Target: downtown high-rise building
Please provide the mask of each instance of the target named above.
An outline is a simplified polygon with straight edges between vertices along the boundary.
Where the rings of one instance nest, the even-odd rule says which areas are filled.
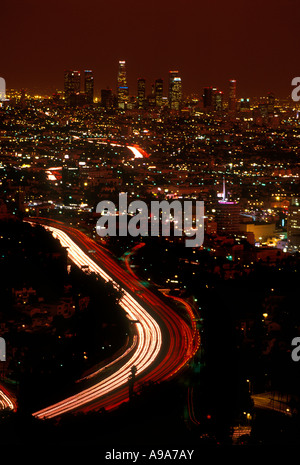
[[[273,92],[269,92],[268,95],[267,106],[268,110],[268,114],[273,114],[275,109],[275,96]]]
[[[179,110],[181,105],[182,93],[182,83],[178,71],[170,71],[169,74],[169,105],[172,110]]]
[[[86,103],[88,104],[92,104],[94,100],[94,79],[92,70],[85,70],[84,73],[84,88]]]
[[[215,88],[213,88],[213,109],[216,111],[222,111],[223,109],[223,92]]]
[[[237,202],[231,201],[224,200],[220,201],[219,200],[216,210],[217,232],[225,234],[231,234],[238,233],[240,229],[240,207]]]
[[[161,79],[156,79],[155,84],[155,106],[158,107],[162,107],[163,103],[163,80]]]
[[[203,108],[206,109],[212,109],[213,103],[213,88],[211,87],[205,87],[203,90],[203,96],[202,94],[203,104]]]
[[[146,82],[144,78],[139,78],[137,84],[137,104],[139,109],[144,109],[146,104]]]
[[[108,109],[112,109],[114,106],[114,98],[113,94],[112,89],[106,88],[108,89],[102,89],[101,92],[101,106],[104,108]]]
[[[126,109],[127,104],[128,100],[129,94],[127,83],[126,72],[126,62],[124,61],[119,61],[119,65],[117,81],[117,105],[119,109]]]
[[[229,96],[228,109],[231,111],[235,111],[236,109],[237,98],[236,93],[236,80],[233,80],[233,79],[229,81]]]
[[[291,200],[290,205],[288,209],[287,226],[287,230],[288,250],[291,252],[295,252],[300,250],[300,198],[295,198]]]
[[[221,111],[223,108],[223,92],[214,87],[205,87],[203,90],[203,96],[202,94],[203,104],[203,108],[207,110]]]
[[[80,71],[72,70],[66,70],[64,74],[64,96],[67,104],[70,105],[76,98],[80,93],[81,85],[81,76]]]

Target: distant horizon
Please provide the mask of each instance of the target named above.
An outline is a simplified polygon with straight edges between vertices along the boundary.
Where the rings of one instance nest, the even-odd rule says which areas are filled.
[[[291,93],[293,88],[291,84],[288,86],[286,95],[277,92],[271,87],[263,93],[259,94],[258,93],[254,94],[247,93],[240,90],[239,80],[234,77],[228,79],[227,86],[219,87],[213,84],[203,84],[203,86],[194,90],[186,91],[184,77],[181,76],[182,80],[183,93],[183,97],[187,98],[194,95],[202,98],[203,89],[206,87],[214,87],[223,92],[225,100],[228,100],[229,92],[229,81],[232,79],[236,79],[237,83],[237,101],[241,98],[249,98],[254,99],[263,98],[267,98],[269,93],[273,93],[276,99],[284,99],[291,98]],[[35,86],[10,86],[8,81],[6,79],[7,92],[12,90],[19,91],[24,90],[30,95],[52,96],[55,92],[64,92],[64,86],[63,79],[65,68],[62,73],[61,84],[57,86],[53,85]],[[139,75],[136,79],[136,84],[135,86],[129,83],[129,95],[135,97],[137,96],[137,85],[138,79],[143,78],[146,82],[146,95],[151,95],[151,86],[154,85],[156,79],[163,79],[164,90],[163,94],[166,98],[168,94],[168,78],[158,77],[153,80],[151,80]],[[117,88],[117,75],[116,77],[114,86],[102,86],[97,85],[97,81],[94,77],[94,98],[101,98],[101,90],[107,89],[111,89],[114,95],[116,94]],[[69,69],[80,71],[81,75],[81,92],[84,92],[84,69],[68,68]],[[85,68],[91,70],[95,77],[95,74],[92,68]]]

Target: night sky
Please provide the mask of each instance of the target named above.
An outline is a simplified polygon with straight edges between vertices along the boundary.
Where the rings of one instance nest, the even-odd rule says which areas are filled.
[[[178,69],[183,82],[184,94],[201,93],[203,86],[212,85],[219,87],[228,96],[228,79],[238,79],[237,96],[242,97],[266,95],[270,90],[280,97],[290,96],[292,78],[300,75],[299,38],[300,2],[296,0],[232,0],[228,2],[221,0],[153,0],[149,2],[141,0],[1,0],[1,15],[0,38],[1,48],[0,75],[6,79],[7,88],[24,88],[33,93],[53,93],[56,89],[63,90],[63,75],[65,69],[93,69],[95,78],[95,94],[99,96],[100,90],[108,86],[115,91],[118,60],[126,60],[130,95],[136,95],[136,80],[143,76],[147,82],[147,93],[156,78],[167,80],[168,70]]]

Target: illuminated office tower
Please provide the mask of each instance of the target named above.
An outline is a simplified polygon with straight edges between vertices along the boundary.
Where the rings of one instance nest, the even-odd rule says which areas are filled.
[[[94,81],[93,74],[91,70],[85,70],[84,73],[84,89],[86,101],[88,104],[92,104],[94,99]]]
[[[287,229],[288,249],[291,252],[295,252],[300,250],[300,199],[298,198],[296,199],[292,199],[291,203],[288,209],[287,225]]]
[[[141,78],[137,80],[139,81],[138,82],[137,87],[138,85],[137,92],[138,108],[141,109],[145,108],[146,98],[146,83],[145,79]]]
[[[117,104],[119,109],[126,109],[126,107],[128,99],[128,95],[129,95],[126,76],[126,62],[124,61],[119,61],[119,66],[117,82]]]
[[[236,110],[236,80],[230,80],[229,83],[229,107],[228,105],[229,110],[234,111]]]
[[[223,92],[214,87],[205,87],[203,90],[203,94],[202,96],[204,109],[217,111],[221,111],[223,108]]]
[[[65,100],[69,106],[80,93],[81,81],[81,76],[79,71],[73,70],[66,70],[64,76],[64,92]]]
[[[223,200],[218,202],[218,205],[216,211],[217,231],[220,233],[229,234],[233,234],[239,232],[240,224],[240,206],[236,202],[232,201]]]
[[[157,79],[155,82],[155,106],[157,107],[161,107],[163,103],[163,80],[161,79]]]
[[[182,84],[181,79],[178,74],[178,71],[170,71],[169,74],[169,104],[171,109],[174,110],[178,110],[180,109],[182,94]]]
[[[169,83],[168,94],[169,102],[171,102],[171,98],[173,83],[175,77],[178,77],[178,71],[169,71]]]
[[[219,201],[216,209],[216,213],[217,231],[224,234],[233,234],[238,232],[240,227],[240,207],[237,202],[233,201],[229,201],[226,189],[225,176],[223,179],[223,189],[222,200]]]
[[[222,111],[223,109],[223,92],[217,89],[213,89],[213,109],[216,111]]]

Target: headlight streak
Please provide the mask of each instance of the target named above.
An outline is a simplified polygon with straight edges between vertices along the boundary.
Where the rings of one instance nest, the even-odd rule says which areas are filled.
[[[114,360],[82,379],[88,379],[95,376],[103,371],[108,367],[114,365],[115,372],[88,388],[73,396],[32,414],[38,418],[51,418],[70,412],[97,410],[104,408],[108,411],[127,401],[129,396],[128,376],[133,365],[139,367],[135,384],[135,391],[139,392],[140,387],[150,382],[161,382],[169,379],[178,373],[196,353],[200,343],[199,332],[192,322],[191,326],[160,298],[141,284],[138,277],[132,277],[117,264],[108,252],[90,238],[80,231],[55,220],[50,220],[54,226],[48,226],[50,219],[40,218],[32,221],[29,218],[25,220],[35,225],[39,224],[53,233],[68,250],[69,258],[81,267],[86,267],[90,271],[100,275],[106,282],[110,281],[117,288],[122,290],[122,297],[120,303],[130,319],[136,321],[134,343]],[[126,362],[120,369],[120,361],[126,358]],[[138,298],[133,298],[132,293],[141,294]],[[87,254],[93,249],[93,259]],[[190,318],[194,314],[190,309]],[[161,330],[164,332],[163,343]]]
[[[133,320],[140,320],[136,326],[138,337],[138,345],[136,350],[130,360],[125,363],[124,366],[108,377],[95,385],[51,406],[34,413],[33,415],[38,418],[52,418],[67,412],[84,406],[92,401],[108,394],[120,387],[127,384],[130,369],[134,364],[137,368],[137,373],[140,374],[150,366],[156,358],[161,348],[162,342],[161,332],[158,324],[136,300],[124,289],[119,303]],[[56,228],[46,226],[60,241],[63,247],[68,247],[68,253],[71,260],[80,267],[87,265],[90,270],[100,275],[106,281],[110,281],[119,289],[119,285],[71,240],[67,234]]]
[[[0,410],[8,408],[10,410],[15,410],[16,408],[13,402],[8,396],[1,388],[0,391],[0,406],[1,404]]]

